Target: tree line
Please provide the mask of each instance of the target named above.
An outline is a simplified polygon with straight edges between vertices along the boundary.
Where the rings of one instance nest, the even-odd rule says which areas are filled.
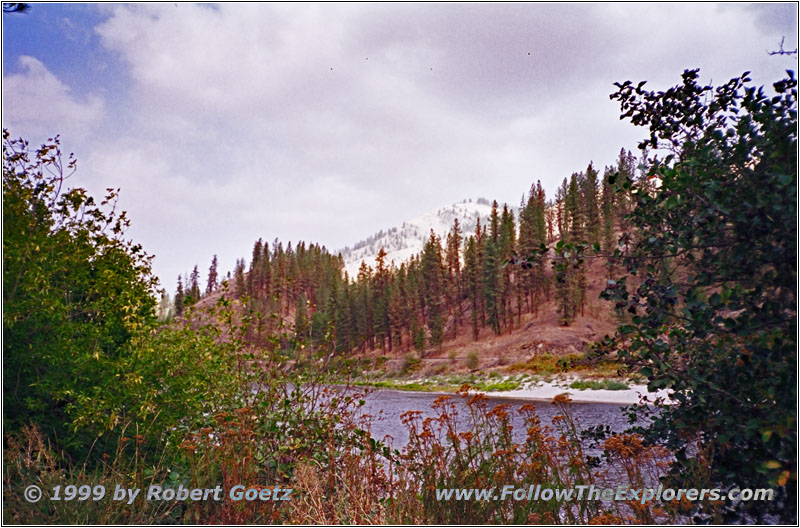
[[[602,177],[592,164],[564,179],[553,200],[548,201],[539,181],[522,198],[518,215],[506,203],[502,207],[495,201],[488,219],[471,233],[464,233],[457,218],[444,238],[431,231],[422,251],[399,265],[387,262],[387,253],[382,247],[372,266],[363,261],[355,278],[347,275],[341,255],[333,255],[319,244],[268,242],[256,241],[249,262],[240,258],[227,282],[231,295],[244,303],[253,314],[249,336],[254,343],[280,326],[291,326],[288,346],[307,342],[335,353],[354,350],[419,351],[438,346],[467,327],[476,341],[484,328],[498,335],[520,326],[523,314],[538,314],[554,297],[561,323],[568,326],[584,310],[587,286],[585,261],[575,258],[577,242],[609,256],[617,248],[617,234],[627,232],[625,217],[631,209],[631,192],[617,192],[613,179],[617,177],[647,185],[647,178],[637,171],[637,159],[623,148],[615,165],[605,167]],[[197,265],[189,276],[179,277],[174,307],[177,315],[219,287],[216,255],[209,269],[205,290],[201,290]],[[557,240],[563,245],[547,250]],[[613,259],[609,259],[609,275],[613,269]]]

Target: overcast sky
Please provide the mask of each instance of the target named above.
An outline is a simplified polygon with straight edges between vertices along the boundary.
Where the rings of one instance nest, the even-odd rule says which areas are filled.
[[[28,14],[3,14],[3,127],[36,143],[60,133],[66,150],[77,154],[79,171],[70,182],[100,196],[106,187],[121,187],[121,204],[133,222],[128,234],[156,256],[155,270],[170,293],[178,276],[198,264],[204,281],[212,255],[218,253],[222,270],[231,270],[237,257],[248,256],[256,238],[315,241],[335,250],[430,210],[466,198],[484,197],[516,204],[534,181],[540,178],[550,198],[561,179],[593,162],[600,167],[613,163],[621,147],[633,149],[646,132],[620,120],[618,102],[609,100],[615,81],[647,80],[649,89],[665,89],[677,83],[684,68],[701,68],[701,81],[719,84],[750,69],[755,82],[769,85],[798,64],[795,57],[767,55],[786,37],[785,50],[797,48],[797,4],[757,4],[244,4],[198,5],[169,3],[141,5],[33,4]]]

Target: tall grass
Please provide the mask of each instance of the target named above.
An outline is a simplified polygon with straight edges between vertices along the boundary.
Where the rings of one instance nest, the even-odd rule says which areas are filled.
[[[403,451],[391,451],[368,435],[370,417],[358,414],[359,397],[325,390],[303,422],[286,427],[274,421],[276,410],[244,407],[209,418],[212,424],[187,433],[177,456],[169,458],[165,449],[155,465],[136,455],[142,447],[135,435],[124,437],[114,454],[104,457],[104,465],[92,471],[65,466],[35,428],[27,428],[20,436],[7,438],[4,483],[4,522],[26,524],[143,524],[166,523],[218,524],[518,524],[654,523],[675,520],[686,505],[578,500],[507,500],[438,501],[435,490],[445,488],[524,488],[539,485],[543,488],[574,488],[579,485],[644,487],[656,485],[668,466],[670,453],[659,447],[644,445],[636,435],[614,435],[604,441],[607,463],[599,468],[591,465],[568,399],[557,397],[561,412],[549,426],[542,423],[531,403],[517,409],[525,417],[525,437],[514,436],[508,404],[492,405],[484,395],[471,393],[466,385],[457,396],[440,396],[432,406],[439,414],[424,419],[419,411],[407,411],[402,418],[410,439]],[[226,492],[237,483],[256,489],[275,486],[294,489],[291,501],[232,501],[226,494],[223,500],[173,502],[143,501],[143,492],[132,505],[111,501],[109,496],[100,501],[23,502],[22,489],[33,482],[46,490],[61,483],[104,485],[108,493],[118,484],[131,488],[145,488],[152,484],[170,487],[212,488],[220,484]],[[461,398],[466,405],[460,412],[454,398]]]

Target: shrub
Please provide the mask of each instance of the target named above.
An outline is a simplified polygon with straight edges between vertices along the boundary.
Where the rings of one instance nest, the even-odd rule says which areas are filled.
[[[67,189],[64,182],[76,168],[75,159],[62,160],[58,135],[31,153],[26,140],[12,140],[8,131],[3,130],[3,388],[3,421],[6,432],[20,431],[25,424],[36,423],[49,438],[58,438],[61,446],[71,456],[83,457],[95,436],[115,425],[126,402],[126,395],[117,390],[118,375],[138,376],[125,368],[134,353],[129,345],[136,336],[149,331],[155,323],[155,288],[157,281],[150,271],[150,258],[138,245],[124,239],[124,232],[129,223],[124,212],[114,211],[118,192],[111,190],[99,205],[82,188]]]
[[[404,375],[414,371],[419,367],[421,363],[421,359],[416,354],[412,353],[408,353],[404,356],[400,374]]]
[[[630,322],[619,327],[615,339],[600,345],[603,352],[613,351],[648,378],[649,389],[674,389],[676,404],[662,407],[647,436],[677,451],[672,477],[674,486],[728,486],[735,482],[777,489],[777,501],[726,502],[729,523],[745,514],[760,520],[776,514],[783,523],[797,523],[797,267],[797,83],[793,72],[774,84],[774,96],[752,85],[748,72],[716,88],[698,84],[698,70],[686,70],[681,83],[665,91],[649,91],[628,81],[617,84],[618,89],[611,97],[619,101],[622,117],[650,130],[639,148],[667,157],[650,157],[647,179],[618,181],[621,190],[634,196],[635,210],[627,217],[632,227],[630,252],[617,254],[639,286],[629,291],[625,279],[610,283],[603,297],[614,301],[619,312],[631,314]],[[709,460],[714,460],[708,471],[697,472]]]
[[[468,353],[466,361],[466,365],[468,369],[473,370],[477,369],[480,363],[479,358],[478,352],[475,350],[473,350]]]

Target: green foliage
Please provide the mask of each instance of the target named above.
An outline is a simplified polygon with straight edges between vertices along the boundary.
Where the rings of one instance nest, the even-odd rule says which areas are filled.
[[[555,258],[551,261],[554,272],[555,293],[557,309],[560,316],[559,320],[563,325],[567,326],[573,322],[582,306],[585,295],[586,282],[585,277],[584,253],[587,246],[585,242],[565,242],[561,239],[555,246]]]
[[[150,273],[150,259],[139,246],[123,239],[123,233],[128,224],[125,214],[115,212],[116,191],[111,190],[99,206],[82,188],[65,189],[65,179],[76,169],[74,160],[63,161],[57,136],[32,153],[24,140],[12,140],[4,129],[3,138],[3,271],[4,429],[14,432],[30,421],[37,422],[48,436],[56,436],[70,452],[85,448],[85,434],[92,435],[111,425],[117,416],[108,414],[101,418],[93,410],[107,400],[118,382],[115,378],[129,353],[127,347],[133,336],[154,323],[156,279]],[[92,427],[78,432],[73,427],[82,422]]]
[[[404,356],[402,365],[401,370],[402,374],[406,374],[415,371],[421,364],[421,359],[416,355],[412,353],[409,353]]]
[[[521,381],[510,379],[497,381],[488,381],[476,383],[474,387],[476,389],[483,392],[504,391],[510,391],[519,389],[521,385]]]
[[[744,511],[759,518],[768,513],[778,515],[782,522],[796,523],[797,371],[796,313],[797,195],[797,93],[794,73],[774,84],[775,95],[769,97],[744,74],[717,88],[698,85],[698,70],[686,70],[681,84],[662,92],[649,92],[627,80],[611,97],[620,101],[622,117],[649,128],[650,135],[639,147],[667,151],[665,159],[649,159],[650,171],[643,180],[618,182],[624,191],[630,191],[636,207],[628,219],[634,232],[633,247],[623,263],[638,281],[630,292],[625,280],[611,284],[603,295],[632,316],[631,323],[619,327],[616,339],[601,346],[603,350],[618,349],[618,355],[648,378],[650,389],[672,388],[677,405],[664,406],[649,429],[650,437],[676,450],[673,480],[700,487],[699,475],[707,475],[708,485],[763,487],[777,488],[779,499],[772,502],[726,503],[728,521]]]
[[[567,372],[575,369],[582,365],[583,359],[580,355],[574,354],[562,355],[564,356],[548,353],[541,353],[530,357],[527,361],[516,363],[507,368],[510,372],[521,371],[530,371],[537,374],[550,374]]]
[[[474,370],[478,368],[480,363],[479,358],[478,352],[475,350],[473,350],[468,353],[466,363],[467,369]]]
[[[590,389],[593,390],[625,390],[629,388],[628,384],[615,380],[604,379],[606,380],[576,380],[570,384],[570,388],[580,390]]]
[[[416,320],[412,320],[411,329],[414,348],[416,351],[420,352],[424,351],[426,342],[426,336],[425,327],[417,324]]]

